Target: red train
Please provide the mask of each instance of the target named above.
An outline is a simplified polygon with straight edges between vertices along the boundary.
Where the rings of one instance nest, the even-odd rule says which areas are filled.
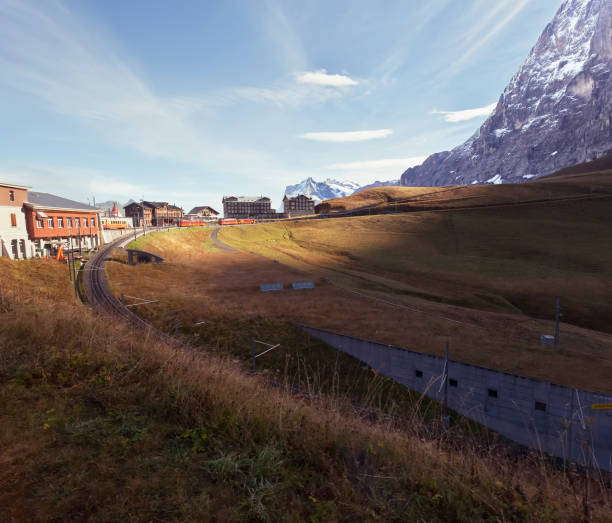
[[[219,219],[219,224],[222,225],[233,225],[248,224],[252,224],[256,223],[256,219],[241,219],[229,218]]]
[[[181,219],[179,223],[180,228],[181,227],[190,227],[205,226],[211,223],[203,220],[189,220]]]

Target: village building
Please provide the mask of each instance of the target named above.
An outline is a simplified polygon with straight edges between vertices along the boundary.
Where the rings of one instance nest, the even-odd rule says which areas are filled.
[[[29,236],[26,221],[26,215],[23,206],[25,201],[27,200],[29,187],[18,185],[0,183],[0,255],[14,259],[21,259],[32,258],[35,254],[34,247]]]
[[[288,217],[305,215],[314,214],[314,200],[306,195],[301,194],[294,197],[288,197],[286,194],[283,199],[283,206],[284,212]]]
[[[125,216],[132,219],[134,227],[151,227],[153,223],[153,207],[147,206],[142,203],[134,202],[125,206],[124,209]]]
[[[100,236],[100,218],[101,210],[89,205],[46,193],[28,191],[27,200],[23,203],[28,234],[34,245],[36,255],[42,256],[49,255],[55,255],[60,247],[73,250],[88,250],[99,246],[102,242]]]
[[[271,208],[271,202],[270,198],[262,196],[224,196],[222,200],[224,213],[224,218],[259,218],[272,216],[276,216],[275,210]]]
[[[215,220],[219,214],[216,210],[209,206],[199,206],[192,209],[185,215],[187,218],[198,219],[211,220]]]
[[[126,217],[131,218],[135,227],[142,227],[144,221],[144,226],[153,227],[159,227],[179,225],[180,220],[183,216],[183,210],[175,205],[171,205],[166,202],[159,202],[144,201],[140,202],[134,202],[126,206],[124,210]]]

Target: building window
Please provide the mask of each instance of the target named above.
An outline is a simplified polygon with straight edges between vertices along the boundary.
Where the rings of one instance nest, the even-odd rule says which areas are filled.
[[[15,213],[11,213],[10,216],[11,221],[11,225],[12,227],[16,227],[17,225],[17,218]]]
[[[57,220],[57,224],[58,228],[64,228],[63,217],[58,217]]]
[[[534,405],[535,410],[542,411],[546,412],[546,403],[535,401],[535,407]]]
[[[72,218],[68,217],[67,219],[66,217],[66,227],[70,229],[72,228]]]
[[[39,228],[39,229],[44,227],[44,224],[42,219],[38,218],[36,218],[36,227]]]
[[[88,220],[87,218],[83,218],[83,225],[84,227],[88,227]]]
[[[449,378],[449,386],[452,387],[457,387],[458,385],[458,383],[456,379]]]
[[[48,216],[47,221],[48,228],[52,228],[54,227],[53,222],[53,218]]]
[[[75,219],[74,217],[74,222],[75,228],[80,228],[80,218],[76,217]]]
[[[13,190],[10,190],[9,193],[9,201],[14,202],[15,200],[15,194]]]
[[[493,389],[488,389],[488,397],[497,398],[498,396],[497,390]]]
[[[423,377],[423,372],[420,370],[415,370],[415,375],[418,379],[419,378]]]

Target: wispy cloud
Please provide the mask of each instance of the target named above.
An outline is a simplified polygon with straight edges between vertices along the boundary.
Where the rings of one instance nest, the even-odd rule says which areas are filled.
[[[461,54],[453,63],[447,72],[452,75],[462,70],[469,61],[472,56],[486,44],[494,36],[507,26],[528,4],[531,0],[497,0],[493,5],[487,0],[481,0],[480,2],[476,2],[473,7],[475,21],[466,32],[463,38],[465,45],[461,52]]]
[[[324,167],[332,171],[337,171],[337,177],[347,177],[356,182],[364,184],[368,184],[378,180],[385,181],[398,179],[403,172],[407,169],[421,164],[426,158],[426,156],[416,156],[418,157],[394,158],[331,164]]]
[[[384,159],[342,163],[337,163],[326,166],[327,169],[342,170],[377,170],[391,168],[401,168],[405,169],[411,167],[421,164],[427,157],[425,156],[419,156],[417,157]]]
[[[131,149],[148,156],[201,166],[222,165],[238,170],[247,166],[268,164],[271,160],[260,152],[216,143],[209,132],[193,116],[193,110],[202,103],[196,99],[160,96],[149,87],[127,60],[123,58],[110,40],[76,16],[61,2],[31,2],[25,1],[0,3],[0,32],[3,36],[3,43],[0,47],[0,68],[3,72],[1,82],[19,91],[31,94],[53,111],[81,120],[96,130],[108,141]]]
[[[357,81],[345,75],[335,74],[327,74],[325,68],[317,71],[294,73],[290,82],[274,87],[241,87],[230,90],[229,95],[224,95],[226,100],[232,99],[247,100],[252,102],[272,104],[281,107],[299,108],[304,105],[320,103],[335,99],[340,99],[347,93],[346,88],[357,85]]]
[[[392,129],[380,129],[376,130],[353,131],[337,132],[313,132],[302,134],[300,137],[305,139],[317,141],[340,143],[349,142],[357,142],[384,138],[392,134]]]
[[[483,116],[488,116],[494,110],[498,103],[493,103],[486,106],[477,108],[457,111],[440,111],[436,109],[432,110],[432,114],[442,115],[442,117],[445,121],[455,123],[464,121]]]
[[[320,103],[335,99],[341,98],[343,94],[340,90],[332,88],[313,85],[295,84],[291,84],[275,88],[261,87],[249,87],[235,88],[230,92],[230,96],[235,99],[259,103],[270,104],[282,107],[298,108],[304,105]]]
[[[347,75],[335,74],[328,74],[324,68],[319,70],[310,72],[301,72],[295,73],[295,77],[298,83],[312,84],[321,86],[342,87],[353,86],[358,84],[358,82]]]

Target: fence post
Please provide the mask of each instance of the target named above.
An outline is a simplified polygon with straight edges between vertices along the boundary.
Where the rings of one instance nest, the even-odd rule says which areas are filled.
[[[121,300],[122,305],[125,305],[125,297],[124,293],[121,293],[121,297],[120,302]]]
[[[557,297],[555,305],[555,332],[554,345],[557,349],[560,344],[560,338],[559,340],[560,332],[560,318],[561,314],[560,309],[560,298]]]
[[[178,332],[179,324],[178,319],[175,315],[174,320],[174,329],[175,337],[178,337]]]
[[[450,418],[448,410],[448,396],[449,366],[449,349],[450,341],[446,339],[446,354],[444,382],[444,403],[443,424],[446,429],[448,429],[450,424]]]
[[[253,338],[251,341],[252,366],[253,372],[257,371],[256,370],[256,354],[255,341]]]

